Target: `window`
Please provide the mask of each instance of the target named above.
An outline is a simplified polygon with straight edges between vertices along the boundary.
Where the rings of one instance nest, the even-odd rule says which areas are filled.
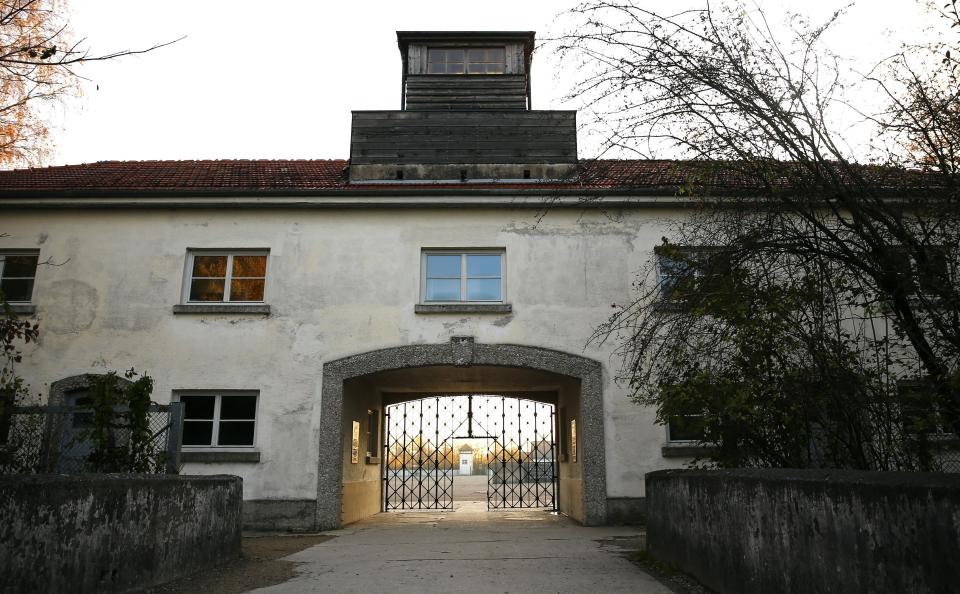
[[[724,282],[734,269],[730,262],[729,257],[721,247],[703,246],[692,247],[672,246],[657,246],[654,250],[657,260],[658,284],[662,300],[682,304],[687,300],[685,296],[693,296],[692,290],[701,296],[716,294],[724,290]]]
[[[428,55],[427,74],[503,74],[505,70],[505,47],[495,48],[428,48]]]
[[[184,417],[182,445],[192,447],[249,447],[254,445],[258,394],[254,392],[185,392],[178,395],[180,402],[184,403]]]
[[[184,302],[191,303],[227,302],[232,303],[263,303],[267,266],[267,251],[201,251],[197,250],[189,252],[187,262],[187,280],[184,291]]]
[[[687,272],[687,264],[664,254],[658,252],[657,257],[658,285],[660,290],[661,296],[664,300],[669,300],[677,297],[677,289],[679,284]]]
[[[31,303],[39,255],[39,251],[35,250],[0,252],[0,288],[6,300],[11,303]]]
[[[567,413],[565,407],[559,407],[558,413],[559,425],[559,450],[560,460],[564,462],[568,459],[570,447],[567,430]]]
[[[504,251],[482,250],[464,252],[450,251],[431,251],[423,251],[422,271],[423,269],[422,292],[424,302],[504,302],[503,272],[504,268]]]
[[[367,409],[367,448],[366,455],[370,458],[378,458],[380,454],[379,435],[379,410],[373,409]]]
[[[703,415],[676,415],[669,418],[667,424],[667,440],[670,442],[701,442],[705,440],[705,433],[703,421]]]
[[[942,295],[945,289],[949,291],[949,287],[953,284],[953,276],[951,270],[948,251],[942,246],[923,246],[922,251],[924,262],[919,262],[916,255],[906,248],[891,248],[891,255],[895,265],[894,271],[899,275],[901,281],[909,285],[908,290],[921,294],[931,296]]]
[[[952,416],[940,402],[934,388],[929,382],[920,379],[911,381],[901,381],[898,386],[902,419],[906,432],[915,435],[923,434],[935,438],[955,437],[960,434],[960,420]]]

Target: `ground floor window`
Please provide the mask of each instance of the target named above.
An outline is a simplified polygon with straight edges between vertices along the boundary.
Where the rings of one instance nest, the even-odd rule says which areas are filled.
[[[667,423],[668,441],[673,442],[701,442],[705,440],[705,435],[703,419],[703,415],[676,415],[669,418]]]
[[[183,447],[245,447],[254,446],[255,440],[258,393],[247,391],[191,391],[178,393],[175,398],[184,404]]]

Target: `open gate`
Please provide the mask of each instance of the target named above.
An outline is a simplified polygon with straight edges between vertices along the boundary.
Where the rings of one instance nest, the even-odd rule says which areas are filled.
[[[553,404],[499,395],[465,395],[461,396],[438,396],[403,402],[386,407],[383,473],[383,509],[387,511],[399,509],[453,509],[453,478],[458,467],[458,453],[453,446],[456,439],[487,441],[487,509],[547,507],[555,510],[558,479],[556,450],[554,437],[555,411]]]

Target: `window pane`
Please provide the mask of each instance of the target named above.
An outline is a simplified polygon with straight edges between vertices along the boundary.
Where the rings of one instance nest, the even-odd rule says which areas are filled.
[[[233,257],[233,277],[265,277],[266,265],[266,256],[260,255],[238,255]]]
[[[38,255],[6,255],[0,257],[3,261],[2,269],[4,277],[29,277],[31,278],[35,276],[38,260]]]
[[[499,277],[501,273],[500,255],[467,255],[467,277]]]
[[[486,64],[486,73],[491,74],[500,74],[504,73],[504,65],[498,63]]]
[[[263,301],[264,289],[265,280],[261,279],[246,279],[242,280],[231,280],[231,290],[230,301]]]
[[[26,301],[30,301],[32,297],[34,279],[9,279],[5,278],[0,281],[0,287],[6,300],[11,302]]]
[[[461,61],[460,63],[447,63],[446,74],[464,74],[464,65]]]
[[[702,415],[679,415],[669,418],[669,433],[671,441],[684,441],[688,440],[697,441],[701,441],[705,438]]]
[[[192,281],[189,300],[194,301],[222,301],[224,297],[225,280],[204,279]]]
[[[253,445],[254,431],[255,422],[251,421],[228,421],[230,422],[220,422],[218,438],[218,445],[222,446],[239,445]]]
[[[485,73],[485,64],[474,64],[470,63],[468,68],[468,72],[472,74],[481,74]]]
[[[427,255],[427,271],[426,275],[428,278],[449,277],[460,278],[461,259],[461,255]]]
[[[467,301],[497,301],[501,300],[500,279],[467,279]]]
[[[213,421],[184,421],[183,428],[182,444],[186,446],[191,445],[211,445],[212,439]]]
[[[468,52],[468,60],[472,63],[481,62],[485,61],[485,50],[481,49],[469,49]]]
[[[428,279],[426,283],[426,293],[425,300],[430,301],[460,301],[460,280],[459,279]]]
[[[221,408],[220,419],[240,419],[249,420],[255,418],[256,400],[256,396],[252,395],[221,396]]]
[[[463,63],[465,56],[465,51],[462,49],[447,49],[446,52],[446,60],[448,64],[453,63]]]
[[[428,63],[428,74],[445,74],[445,65],[442,63]]]
[[[180,401],[184,403],[185,410],[184,415],[184,419],[213,419],[214,413],[215,396],[199,396],[182,396]]]
[[[204,256],[199,255],[194,256],[193,277],[225,277],[227,268],[227,256]]]
[[[491,48],[486,51],[486,61],[489,62],[499,63],[501,64],[505,62],[505,48]]]

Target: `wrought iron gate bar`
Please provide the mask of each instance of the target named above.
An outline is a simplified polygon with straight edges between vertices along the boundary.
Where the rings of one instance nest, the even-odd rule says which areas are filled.
[[[455,439],[486,439],[492,443],[487,450],[487,509],[547,507],[555,510],[558,484],[558,471],[555,441],[555,407],[551,404],[500,395],[431,396],[387,406],[385,412],[383,471],[383,509],[452,509],[455,465],[459,468],[459,452],[452,447]]]

